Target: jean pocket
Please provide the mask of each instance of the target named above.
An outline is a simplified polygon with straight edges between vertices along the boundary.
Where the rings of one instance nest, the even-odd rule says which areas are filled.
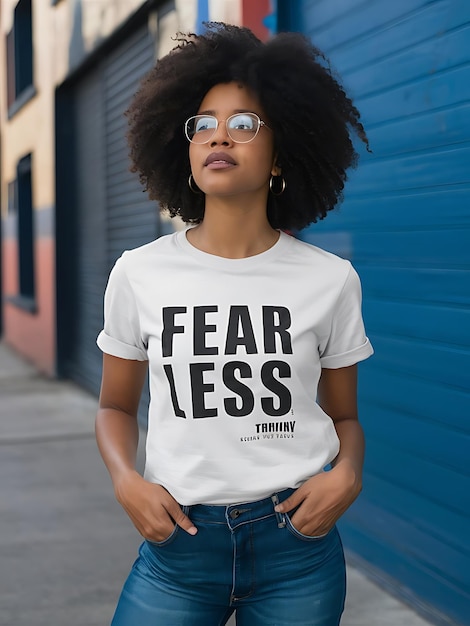
[[[169,536],[161,541],[155,541],[147,539],[145,540],[152,546],[159,547],[159,548],[168,546],[174,541],[179,533],[182,529],[176,523],[173,529]],[[187,515],[189,511],[190,506],[181,506],[182,510],[185,515]]]
[[[168,537],[161,541],[154,541],[149,539],[145,539],[151,546],[162,547],[166,546],[172,543],[176,537],[178,533],[179,526],[175,524],[175,525],[171,533]]]
[[[309,541],[313,542],[320,541],[328,536],[332,532],[333,528],[326,533],[320,535],[316,535],[312,536],[301,533],[293,524],[289,515],[290,514],[286,514],[285,517],[286,527],[292,535],[301,540],[305,541]]]

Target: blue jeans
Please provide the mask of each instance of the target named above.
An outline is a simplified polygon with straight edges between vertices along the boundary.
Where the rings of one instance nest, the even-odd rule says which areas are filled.
[[[139,555],[125,584],[111,626],[223,626],[235,610],[237,626],[338,626],[344,606],[345,590],[345,565],[341,541],[336,526],[326,536],[314,538],[303,535],[294,528],[289,516],[275,513],[273,504],[288,497],[294,490],[288,490],[257,502],[228,506],[197,505],[182,508],[198,528],[198,534],[191,536],[177,526],[168,538],[158,543],[144,541],[139,551]]]

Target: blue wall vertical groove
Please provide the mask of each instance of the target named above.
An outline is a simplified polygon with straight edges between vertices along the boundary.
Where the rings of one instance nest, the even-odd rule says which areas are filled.
[[[360,367],[360,411],[368,442],[363,494],[348,513],[341,527],[347,547],[385,574],[408,597],[433,608],[445,624],[468,624],[470,609],[470,545],[468,541],[470,502],[470,270],[470,3],[464,0],[297,0],[294,22],[280,24],[278,28],[301,30],[329,56],[360,111],[374,153],[370,156],[362,148],[359,168],[350,174],[343,205],[323,222],[302,231],[301,238],[351,258],[363,282],[365,322],[377,354]]]

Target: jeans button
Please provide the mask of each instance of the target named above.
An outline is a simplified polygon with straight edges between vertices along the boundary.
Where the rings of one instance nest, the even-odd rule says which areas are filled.
[[[234,520],[238,518],[240,516],[241,512],[240,510],[236,509],[235,509],[231,511],[230,514],[231,519]]]

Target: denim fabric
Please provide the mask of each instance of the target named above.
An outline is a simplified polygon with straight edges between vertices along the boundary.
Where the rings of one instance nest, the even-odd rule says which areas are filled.
[[[123,589],[111,626],[223,626],[236,609],[237,626],[338,626],[344,605],[345,591],[345,568],[342,544],[336,527],[323,537],[308,537],[298,532],[291,523],[289,515],[275,514],[275,502],[284,500],[293,490],[287,490],[258,502],[228,506],[197,505],[183,508],[198,529],[197,535],[191,536],[177,526],[165,541],[157,543],[145,541],[140,548],[138,557]]]

